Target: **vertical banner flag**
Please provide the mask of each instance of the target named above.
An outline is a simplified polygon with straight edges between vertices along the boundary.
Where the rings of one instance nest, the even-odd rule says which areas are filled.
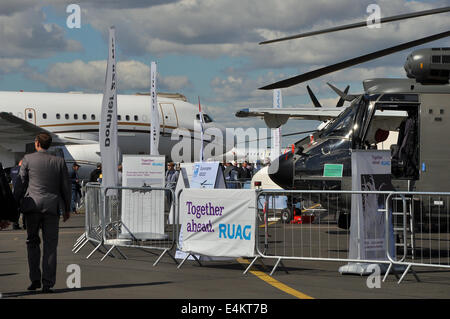
[[[270,130],[272,134],[271,143],[271,159],[272,161],[276,159],[281,153],[281,127]],[[273,91],[273,108],[277,109],[282,107],[282,100],[281,89],[277,89]]]
[[[203,155],[204,151],[203,147],[203,141],[204,137],[203,136],[204,132],[203,123],[203,118],[200,101],[200,97],[198,97],[199,107],[200,126],[200,154],[199,161],[202,162],[203,162]]]
[[[157,100],[156,85],[156,81],[157,67],[155,62],[151,62],[151,66],[150,70],[151,74],[151,124],[150,128],[151,132],[150,141],[150,155],[159,155],[158,146],[159,148],[160,127],[160,123],[158,107]]]
[[[116,52],[115,29],[114,27],[110,27],[109,32],[109,50],[105,82],[105,86],[102,103],[100,124],[99,129],[99,136],[102,167],[102,187],[116,186],[118,181],[118,160],[117,125],[117,95],[116,78]]]

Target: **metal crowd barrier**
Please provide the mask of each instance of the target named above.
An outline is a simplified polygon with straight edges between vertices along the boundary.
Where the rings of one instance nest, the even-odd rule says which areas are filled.
[[[425,267],[450,268],[450,193],[373,191],[265,190],[258,189],[256,199],[256,212],[255,257],[245,271],[246,274],[257,260],[271,259],[276,261],[270,275],[286,260],[317,261],[329,261],[351,263],[383,264],[388,267],[383,281],[392,271],[398,279],[396,271],[400,268],[403,272],[399,284],[410,271],[419,280],[412,267]],[[86,187],[85,206],[86,204],[85,232],[77,241],[73,249],[77,252],[90,241],[96,247],[86,258],[105,245],[111,246],[104,255],[102,260],[116,249],[125,258],[119,247],[139,248],[163,251],[153,266],[155,266],[166,253],[178,264],[171,252],[175,247],[179,247],[178,226],[175,205],[176,199],[174,191],[169,188],[131,187],[114,187],[103,189],[97,183],[88,183]],[[353,201],[362,197],[363,205],[375,205],[378,213],[370,216],[375,219],[369,225],[384,219],[385,228],[367,228],[374,238],[385,238],[385,244],[383,254],[368,253],[364,258],[354,251],[350,254],[350,245],[363,240],[358,222],[352,221],[352,231],[357,231],[351,239],[349,229],[342,229],[351,224],[345,216],[350,216]],[[166,200],[161,202],[162,195]]]
[[[421,267],[450,268],[450,193],[426,192],[396,192],[389,195],[386,201],[387,210],[391,212],[394,225],[394,238],[386,238],[388,245],[395,245],[396,249],[396,255],[392,256],[388,251],[388,257],[392,263],[391,265],[404,265],[406,269],[399,281],[400,283],[410,270],[418,281],[419,279],[411,267]],[[397,202],[401,202],[400,208],[395,206]]]
[[[450,267],[449,206],[450,193],[417,193],[345,191],[315,191],[257,190],[256,249],[257,254],[244,273],[246,273],[259,258],[277,260],[270,274],[272,275],[283,260],[331,261],[353,263],[375,263],[389,265],[384,280],[392,270],[396,276],[395,269],[403,266],[402,271],[406,268],[398,283],[400,283],[413,266]],[[381,214],[371,216],[379,220],[385,217],[385,229],[367,229],[375,233],[374,238],[384,237],[386,242],[384,256],[369,254],[364,258],[354,253],[350,255],[350,231],[338,227],[338,222],[344,220],[343,215],[351,212],[351,198],[355,199],[363,195],[366,206],[371,201],[379,204],[377,211]],[[362,240],[359,227],[357,227],[356,240]],[[433,222],[437,215],[441,218],[439,222]]]
[[[103,209],[103,196],[100,184],[98,183],[88,183],[85,187],[85,232],[77,240],[73,248],[74,253],[78,253],[87,243],[93,244],[95,248],[87,257],[88,258],[97,250],[103,245],[101,216]]]
[[[111,247],[102,259],[102,260],[115,248],[120,247],[139,248],[153,250],[163,250],[154,264],[155,267],[166,253],[177,263],[176,259],[171,255],[170,251],[174,248],[176,237],[175,223],[170,221],[174,219],[169,218],[169,214],[174,211],[175,198],[173,190],[169,188],[141,187],[109,187],[104,189],[104,196],[105,200],[103,228],[103,240],[106,245],[111,245]]]
[[[174,257],[169,253],[175,245],[175,224],[169,220],[169,214],[174,211],[174,192],[169,188],[137,187],[113,187],[103,188],[97,183],[90,183],[86,185],[85,206],[85,232],[76,241],[73,251],[76,253],[89,242],[94,245],[94,249],[89,254],[87,258],[102,247],[107,250],[101,260],[102,261],[115,250],[125,259],[127,258],[119,247],[137,248],[163,251],[154,264],[155,267],[166,253],[177,263]],[[105,246],[110,246],[108,250]]]

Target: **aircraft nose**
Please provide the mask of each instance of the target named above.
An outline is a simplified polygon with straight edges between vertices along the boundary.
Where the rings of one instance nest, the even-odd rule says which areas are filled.
[[[270,178],[278,185],[282,188],[287,189],[292,188],[293,184],[294,170],[293,160],[293,156],[292,152],[288,152],[288,153],[281,155],[271,163],[268,169],[268,173]]]

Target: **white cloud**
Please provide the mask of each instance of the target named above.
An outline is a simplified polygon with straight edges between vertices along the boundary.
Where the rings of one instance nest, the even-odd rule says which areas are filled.
[[[330,1],[309,1],[287,0],[282,1],[264,0],[255,1],[243,0],[232,6],[228,0],[186,0],[175,3],[145,8],[124,8],[120,10],[111,7],[94,9],[88,8],[87,21],[104,34],[112,23],[117,27],[118,37],[126,42],[122,49],[130,55],[138,55],[146,53],[160,55],[172,53],[198,55],[209,58],[224,56],[244,56],[252,59],[252,68],[296,67],[300,64],[327,64],[349,58],[359,54],[376,50],[447,29],[449,14],[442,14],[431,17],[416,18],[398,23],[383,24],[380,29],[372,29],[364,28],[263,46],[257,45],[259,41],[274,37],[286,36],[295,33],[359,21],[363,21],[367,18],[366,8],[374,0],[356,1],[352,0]],[[438,3],[428,3],[379,0],[382,16],[392,15],[438,7]]]
[[[79,42],[65,38],[65,31],[59,26],[55,24],[45,23],[45,16],[39,8],[35,8],[32,6],[20,12],[17,7],[6,8],[4,13],[10,13],[5,15],[0,15],[0,50],[0,57],[23,58],[42,58],[49,57],[58,52],[75,51],[80,51],[82,48]]]
[[[21,71],[25,68],[26,68],[26,63],[24,59],[10,58],[0,58],[0,74],[2,74]]]
[[[106,60],[102,60],[85,62],[80,60],[66,63],[56,63],[50,66],[44,75],[35,73],[30,76],[44,82],[51,88],[59,90],[80,90],[88,92],[102,92],[104,85],[104,81],[106,69]],[[148,91],[150,87],[150,67],[142,62],[132,60],[127,61],[119,61],[117,67],[117,80],[119,91],[135,90],[136,92],[141,91]],[[165,77],[158,77],[157,81],[157,86],[160,91],[167,91],[171,92],[178,91],[191,85],[186,76],[167,76]]]

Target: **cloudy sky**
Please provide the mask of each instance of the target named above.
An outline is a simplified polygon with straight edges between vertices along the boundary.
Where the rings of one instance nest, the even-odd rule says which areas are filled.
[[[107,34],[109,26],[115,25],[118,48],[118,77],[119,93],[126,94],[149,91],[149,67],[151,60],[158,63],[158,91],[183,93],[194,104],[199,96],[215,119],[229,127],[264,126],[263,121],[257,119],[247,120],[236,119],[233,112],[246,107],[271,107],[273,93],[257,89],[261,86],[320,67],[421,37],[448,30],[450,26],[450,14],[442,14],[381,25],[379,29],[363,28],[268,45],[257,45],[260,41],[333,26],[367,20],[367,5],[375,3],[380,6],[382,17],[410,12],[449,6],[450,0],[422,1],[388,0],[210,0],[158,0],[154,1],[136,0],[78,0],[46,0],[0,1],[0,90],[65,92],[70,91],[101,92],[103,87],[107,53]],[[404,77],[403,63],[411,49],[308,82],[324,105],[334,106],[338,97],[325,85],[328,80],[343,89],[347,84],[351,84],[351,93],[362,92],[362,79],[374,77]],[[311,106],[304,83],[283,91],[283,106]],[[67,5],[77,3],[81,9],[81,28],[67,28]],[[309,129],[318,122],[304,122],[291,120],[282,130],[286,133]],[[443,39],[422,47],[450,47],[450,39]],[[290,143],[293,139],[284,139],[283,144]]]

